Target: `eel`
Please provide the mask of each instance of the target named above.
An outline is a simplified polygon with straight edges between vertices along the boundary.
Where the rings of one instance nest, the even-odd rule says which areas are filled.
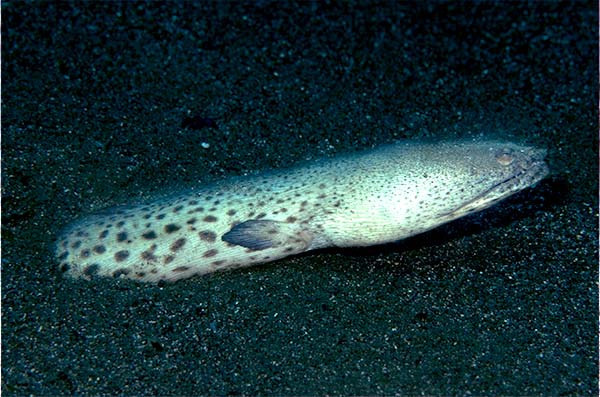
[[[117,207],[84,217],[65,228],[56,240],[56,256],[61,271],[72,278],[90,279],[102,276],[131,279],[146,282],[173,281],[211,272],[254,265],[321,248],[367,246],[392,242],[421,233],[458,218],[484,209],[517,192],[533,185],[546,176],[545,150],[508,142],[463,140],[439,142],[398,142],[369,150],[305,163],[290,169],[270,171],[243,177],[235,177],[143,204]]]

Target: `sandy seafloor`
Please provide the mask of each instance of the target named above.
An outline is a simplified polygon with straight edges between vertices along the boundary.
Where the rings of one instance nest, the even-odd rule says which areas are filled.
[[[329,2],[325,3],[251,2],[146,3],[88,2],[72,3],[3,1],[2,16],[2,395],[596,395],[598,391],[598,259],[597,255],[598,193],[598,23],[596,2]],[[288,166],[298,161],[366,148],[395,140],[460,138],[468,136],[507,139],[547,147],[552,173],[545,181],[489,210],[400,243],[366,249],[328,250],[260,266],[157,286],[110,279],[89,282],[63,280],[51,252],[53,238],[63,226],[83,214],[112,205],[135,202],[232,175]],[[206,119],[203,128],[184,128],[181,123],[190,115]]]

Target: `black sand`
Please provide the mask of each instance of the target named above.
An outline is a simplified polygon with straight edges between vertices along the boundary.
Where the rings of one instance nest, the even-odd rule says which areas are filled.
[[[438,394],[449,395],[596,395],[598,390],[597,214],[598,202],[598,23],[596,2],[361,2],[327,4],[259,2],[254,3],[4,2],[2,6],[2,386],[3,395],[225,395],[348,395]],[[51,252],[52,240],[61,227],[82,214],[108,206],[135,201],[226,176],[270,168],[400,139],[465,137],[479,134],[547,146],[553,174],[540,184],[484,212],[398,244],[365,249],[325,251],[244,270],[206,276],[160,287],[108,279],[89,282],[63,280]]]

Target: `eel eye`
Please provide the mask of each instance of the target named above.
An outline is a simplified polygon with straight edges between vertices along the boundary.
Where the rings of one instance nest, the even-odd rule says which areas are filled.
[[[497,154],[496,157],[497,162],[503,166],[507,166],[511,164],[514,160],[514,158],[510,152],[509,152],[504,151]]]

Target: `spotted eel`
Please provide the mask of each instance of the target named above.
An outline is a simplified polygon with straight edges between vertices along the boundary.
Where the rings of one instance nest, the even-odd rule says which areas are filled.
[[[75,278],[90,279],[100,275],[148,282],[173,281],[201,274],[258,264],[325,247],[366,246],[396,241],[431,229],[465,215],[484,209],[513,194],[536,183],[548,173],[544,150],[507,142],[465,140],[445,142],[400,142],[365,151],[303,164],[294,168],[228,179],[188,192],[139,205],[118,207],[87,216],[67,227],[57,239],[56,254],[62,273]]]

